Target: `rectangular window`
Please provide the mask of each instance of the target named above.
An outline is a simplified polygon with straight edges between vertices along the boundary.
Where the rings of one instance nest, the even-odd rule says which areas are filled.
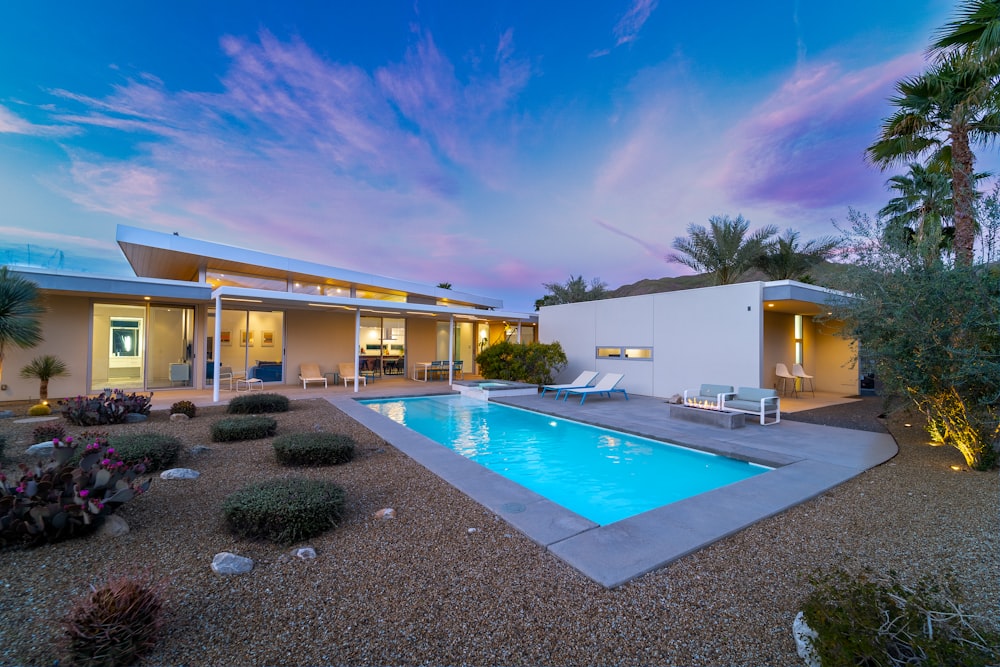
[[[607,358],[637,360],[644,360],[648,361],[652,360],[652,348],[648,347],[602,347],[596,347],[596,358]]]

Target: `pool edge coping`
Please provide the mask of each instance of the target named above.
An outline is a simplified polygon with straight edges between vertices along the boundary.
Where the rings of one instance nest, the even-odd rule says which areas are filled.
[[[401,425],[362,404],[361,397],[331,397],[327,400],[430,471],[503,519],[571,567],[605,587],[614,588],[698,550],[754,524],[819,495],[894,456],[897,450],[891,435],[799,423],[794,423],[795,439],[807,436],[869,441],[885,451],[862,463],[811,458],[808,453],[775,451],[740,442],[730,434],[714,434],[710,427],[701,427],[722,455],[733,456],[725,450],[755,450],[776,461],[774,470],[604,526],[599,525]],[[651,435],[648,429],[634,434],[682,444],[672,435]],[[619,430],[618,425],[595,422],[594,415],[584,423]],[[582,420],[532,407],[526,409],[567,419]],[[514,513],[503,508],[515,504],[525,509]]]

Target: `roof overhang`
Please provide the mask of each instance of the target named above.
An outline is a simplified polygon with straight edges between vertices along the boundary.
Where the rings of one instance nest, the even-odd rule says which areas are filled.
[[[226,286],[222,286],[213,291],[210,297],[219,299],[224,306],[243,307],[251,310],[279,308],[337,312],[355,312],[360,310],[362,316],[373,316],[404,317],[420,316],[443,319],[453,317],[458,320],[537,324],[538,314],[512,311],[440,306],[378,300],[341,297],[328,297]]]
[[[849,297],[845,293],[827,288],[789,280],[781,281],[767,282],[763,284],[762,296],[765,312],[777,312],[802,315],[822,315],[829,314],[833,305]]]
[[[141,277],[186,281],[199,281],[203,270],[259,276],[290,281],[345,284],[368,290],[409,294],[436,299],[445,299],[486,308],[502,308],[502,300],[381,276],[298,260],[246,249],[122,225],[117,225],[116,240],[134,272]]]
[[[140,297],[152,299],[164,299],[182,302],[205,302],[211,299],[211,290],[208,285],[180,281],[66,272],[53,273],[31,267],[21,267],[11,266],[10,270],[31,281],[46,293],[109,298],[120,297]]]

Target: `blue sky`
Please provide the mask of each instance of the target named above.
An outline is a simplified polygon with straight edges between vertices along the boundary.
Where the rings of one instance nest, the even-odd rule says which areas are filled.
[[[744,215],[755,226],[794,227],[806,239],[835,233],[830,219],[845,219],[848,205],[873,213],[886,202],[885,174],[863,164],[862,150],[873,141],[896,79],[921,72],[930,35],[954,12],[954,3],[937,0],[876,0],[685,3],[649,0],[589,2],[177,2],[8,2],[0,4],[0,262],[37,264],[106,273],[130,272],[114,241],[115,224],[121,223],[426,283],[451,282],[455,289],[503,298],[507,308],[530,310],[548,282],[564,282],[572,275],[599,278],[611,286],[688,272],[663,260],[674,238],[715,214]]]

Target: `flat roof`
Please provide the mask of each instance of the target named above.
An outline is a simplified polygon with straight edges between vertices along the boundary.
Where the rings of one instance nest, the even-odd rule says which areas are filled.
[[[266,277],[295,281],[344,284],[368,290],[396,292],[437,299],[442,299],[482,308],[502,308],[503,300],[393,278],[335,267],[212,242],[142,229],[125,225],[117,225],[116,240],[130,265],[138,276],[183,281],[198,281],[202,269]]]

